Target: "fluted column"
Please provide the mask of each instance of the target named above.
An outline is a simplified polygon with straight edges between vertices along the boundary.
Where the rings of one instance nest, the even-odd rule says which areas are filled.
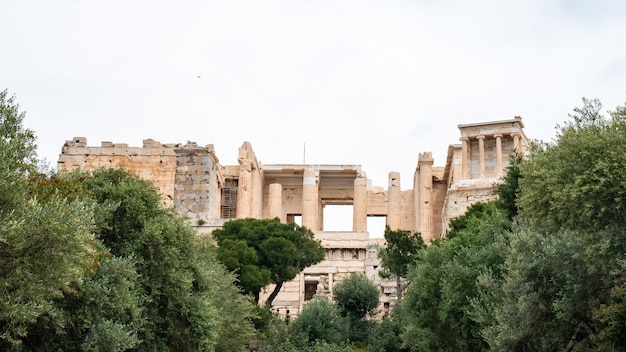
[[[388,195],[388,207],[387,212],[386,225],[390,227],[391,230],[396,230],[400,229],[401,223],[400,224],[401,216],[401,195],[400,176],[400,172],[389,172]]]
[[[462,143],[461,160],[462,174],[462,178],[464,179],[468,179],[470,178],[469,157],[469,138],[465,137],[461,138]]]
[[[496,173],[498,177],[502,176],[503,172],[503,168],[502,149],[502,134],[497,134],[495,135],[496,141]]]
[[[484,146],[484,142],[485,136],[481,135],[477,136],[477,137],[479,144],[479,176],[481,179],[485,177],[485,163]]]
[[[253,199],[252,194],[252,163],[249,161],[244,161],[240,163],[237,197],[237,207],[236,214],[237,218],[247,218],[252,216],[251,212]]]
[[[319,171],[312,169],[308,169],[304,171],[303,184],[302,225],[313,231],[320,231],[318,222],[319,216],[319,191],[318,187],[319,181]]]
[[[357,177],[354,181],[353,213],[353,231],[358,232],[363,232],[367,231],[367,192],[366,183],[367,179],[364,177]]]
[[[281,219],[281,222],[284,222],[282,211],[282,185],[278,183],[273,183],[269,185],[268,213],[270,219],[277,217]]]
[[[520,152],[521,151],[520,140],[520,135],[517,133],[512,133],[511,135],[513,138],[514,149],[516,152]]]
[[[431,152],[419,153],[418,164],[419,179],[418,182],[419,187],[418,190],[418,222],[419,226],[417,231],[420,232],[424,240],[428,242],[434,238],[431,219],[432,215],[432,194],[433,190],[432,175],[432,167],[434,160]]]

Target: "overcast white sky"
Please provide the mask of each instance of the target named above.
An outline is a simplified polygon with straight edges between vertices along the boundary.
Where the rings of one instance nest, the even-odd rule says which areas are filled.
[[[141,146],[143,139],[152,138],[164,143],[194,141],[201,145],[213,144],[222,165],[236,164],[237,148],[245,141],[250,141],[261,163],[303,163],[305,142],[307,164],[360,164],[374,185],[386,187],[389,171],[400,171],[403,189],[410,189],[419,152],[433,151],[436,166],[444,163],[448,145],[458,143],[458,124],[523,117],[528,137],[549,140],[555,135],[555,124],[563,122],[582,97],[599,98],[607,110],[626,103],[626,1],[591,0],[459,1],[344,0],[238,1],[120,1],[70,0],[44,1],[4,0],[0,14],[0,89],[9,89],[27,114],[25,125],[37,132],[39,153],[54,166],[64,141],[75,136],[86,137],[89,145],[98,146],[103,141]]]

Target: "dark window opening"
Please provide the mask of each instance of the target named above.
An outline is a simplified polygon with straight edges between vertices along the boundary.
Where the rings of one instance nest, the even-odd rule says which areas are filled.
[[[318,282],[316,281],[311,281],[309,282],[305,282],[305,291],[304,296],[305,301],[312,300],[315,295],[317,291],[317,286]]]
[[[221,191],[221,218],[227,219],[231,219],[236,218],[237,201],[237,197],[238,179],[226,179],[225,184]]]

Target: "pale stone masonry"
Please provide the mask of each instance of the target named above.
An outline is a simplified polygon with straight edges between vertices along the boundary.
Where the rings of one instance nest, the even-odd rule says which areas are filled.
[[[399,172],[390,172],[387,189],[373,186],[359,165],[300,165],[286,164],[262,165],[258,160],[250,143],[244,142],[239,149],[237,165],[221,165],[211,144],[201,147],[191,141],[184,144],[163,144],[150,139],[144,140],[142,147],[130,147],[126,144],[104,142],[98,147],[88,146],[86,138],[76,137],[64,143],[58,163],[58,170],[92,170],[103,167],[124,168],[153,183],[161,193],[164,204],[175,207],[180,214],[188,217],[198,233],[208,233],[233,218],[280,218],[284,223],[300,220],[302,225],[312,230],[326,249],[325,261],[304,270],[295,280],[284,285],[274,304],[274,309],[283,314],[289,308],[291,316],[296,316],[302,305],[316,295],[330,296],[335,285],[352,272],[364,273],[381,287],[381,305],[379,313],[383,314],[396,297],[395,281],[381,280],[378,274],[381,265],[376,253],[385,239],[370,238],[367,228],[367,217],[385,217],[390,228],[419,232],[427,242],[445,235],[449,220],[462,214],[472,203],[493,199],[493,185],[500,180],[513,151],[523,152],[527,143],[520,117],[507,120],[458,125],[461,144],[450,144],[444,166],[436,166],[431,152],[419,153],[411,190],[401,190]],[[352,231],[332,232],[324,230],[323,208],[332,205],[351,205],[353,209]],[[264,300],[271,290],[270,286],[261,293]]]

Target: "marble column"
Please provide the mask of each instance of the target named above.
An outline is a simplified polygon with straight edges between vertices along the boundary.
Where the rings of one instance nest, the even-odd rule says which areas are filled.
[[[520,136],[519,133],[512,133],[511,135],[513,138],[514,150],[519,153],[520,152],[521,152],[520,140]]]
[[[498,177],[502,176],[503,172],[503,168],[502,149],[502,134],[497,134],[495,135],[496,141],[496,173]]]
[[[478,154],[479,160],[479,176],[481,179],[485,177],[485,159],[484,142],[485,136],[481,135],[477,136],[477,137],[479,144],[479,156]]]
[[[357,177],[354,181],[353,211],[353,231],[358,232],[363,232],[367,231],[367,190],[366,185],[367,179],[364,177]]]
[[[433,190],[432,175],[433,177],[432,168],[434,161],[431,152],[419,153],[418,164],[419,179],[418,182],[418,202],[417,206],[418,226],[417,231],[420,232],[423,238],[426,242],[430,242],[434,237],[431,220],[432,214],[432,194]]]
[[[470,146],[468,137],[463,137],[461,138],[462,144],[461,159],[462,177],[464,179],[469,179],[471,178],[470,174],[469,157],[469,146]]]
[[[390,227],[391,230],[396,230],[400,229],[401,223],[401,197],[400,172],[389,172],[388,195],[388,205],[386,221],[386,225]]]
[[[253,199],[252,192],[252,163],[249,161],[242,161],[240,165],[237,195],[237,204],[236,217],[240,219],[243,218],[247,218],[252,216],[251,212]]]
[[[318,221],[319,219],[319,210],[320,206],[319,201],[319,171],[312,169],[304,169],[303,183],[302,225],[313,231],[317,231],[320,230]]]
[[[269,185],[268,213],[268,218],[272,219],[277,217],[281,219],[281,222],[284,222],[282,211],[282,185],[278,183],[273,183]]]

